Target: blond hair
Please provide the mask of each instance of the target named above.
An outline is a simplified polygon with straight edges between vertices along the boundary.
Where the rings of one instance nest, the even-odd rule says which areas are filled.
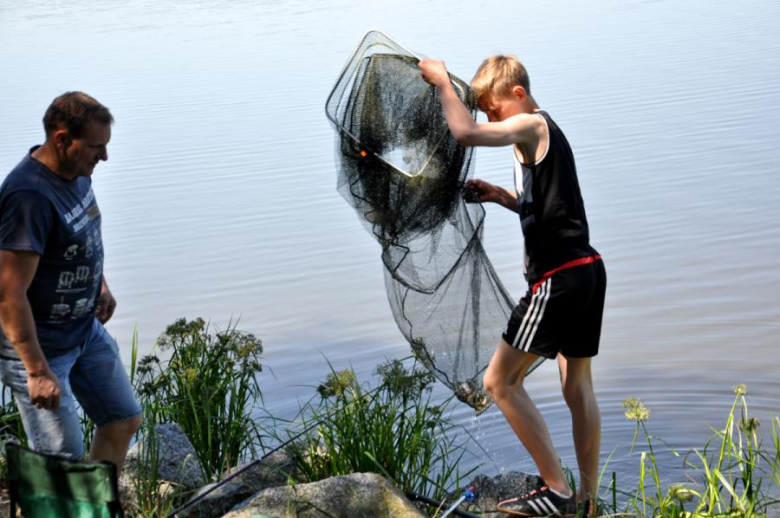
[[[530,80],[526,68],[515,56],[496,55],[485,60],[478,69],[471,83],[471,87],[477,99],[481,99],[485,94],[502,95],[508,93],[516,85],[522,86],[530,96]]]

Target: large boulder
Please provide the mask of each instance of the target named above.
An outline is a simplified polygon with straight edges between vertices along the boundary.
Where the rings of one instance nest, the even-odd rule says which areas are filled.
[[[234,468],[224,474],[222,478],[223,482],[208,485],[201,488],[191,499],[194,503],[177,514],[178,518],[212,517],[221,516],[228,512],[237,505],[263,490],[268,488],[286,485],[289,476],[294,470],[294,465],[288,453],[284,449],[273,453],[262,460]],[[227,479],[235,474],[234,478]]]
[[[498,502],[525,494],[542,486],[542,479],[537,476],[515,471],[511,471],[491,478],[484,475],[480,475],[474,478],[468,486],[474,486],[476,497],[473,503],[463,502],[458,509],[490,518],[505,518],[507,514],[496,511],[496,506]],[[459,498],[460,494],[454,493],[448,496],[447,501],[451,502]]]
[[[206,482],[197,459],[194,448],[184,432],[178,424],[168,423],[155,425],[154,444],[139,441],[128,452],[124,466],[123,473],[119,481],[120,498],[127,509],[137,505],[136,483],[143,474],[144,467],[148,466],[156,453],[157,473],[157,479],[161,484],[160,491],[164,492],[177,491],[193,491],[203,486]]]
[[[233,518],[248,518],[260,516],[271,516],[281,518],[317,518],[325,516],[351,518],[418,518],[426,516],[393,485],[381,476],[373,473],[358,473],[334,477],[318,482],[291,486],[282,486],[263,490],[253,498],[239,505],[224,517]]]

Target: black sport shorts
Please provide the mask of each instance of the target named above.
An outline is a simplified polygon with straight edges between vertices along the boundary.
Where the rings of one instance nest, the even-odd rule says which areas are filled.
[[[567,357],[585,358],[597,355],[601,331],[606,285],[606,272],[600,256],[592,256],[569,262],[545,274],[540,281],[529,287],[529,291],[520,301],[513,311],[502,338],[512,347],[552,359],[560,352]]]

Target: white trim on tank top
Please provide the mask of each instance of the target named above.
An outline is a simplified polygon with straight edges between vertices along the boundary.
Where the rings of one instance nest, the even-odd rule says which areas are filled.
[[[540,117],[544,122],[547,128],[547,132],[548,136],[546,146],[543,154],[541,158],[530,166],[536,166],[540,164],[546,157],[549,151],[550,145],[550,135],[549,126],[545,117],[538,113],[538,112],[542,110],[535,110],[533,114]],[[523,161],[522,157],[518,156],[518,153],[521,153],[517,146],[518,145],[513,145],[514,157],[519,162],[521,166],[525,167],[529,167],[529,164],[527,164]]]

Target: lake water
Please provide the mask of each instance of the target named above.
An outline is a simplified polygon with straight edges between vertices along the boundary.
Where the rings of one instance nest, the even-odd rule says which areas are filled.
[[[452,72],[468,81],[483,58],[496,53],[516,53],[528,66],[536,99],[564,129],[574,149],[594,243],[606,259],[609,281],[602,345],[593,369],[603,416],[603,455],[616,448],[610,467],[628,486],[638,472],[639,456],[627,452],[635,425],[624,418],[621,401],[640,396],[651,411],[650,430],[682,450],[701,445],[724,421],[737,383],[748,384],[751,410],[767,430],[780,398],[780,224],[780,2],[763,0],[739,4],[722,0],[561,2],[539,0],[484,2],[268,1],[85,1],[1,0],[0,15],[0,172],[4,176],[43,135],[40,120],[50,100],[66,90],[85,90],[110,107],[116,118],[107,162],[97,166],[93,184],[103,213],[107,278],[120,305],[108,326],[128,363],[132,332],[137,327],[142,351],[149,352],[157,335],[176,318],[201,316],[224,328],[231,319],[263,339],[267,369],[262,375],[266,407],[271,414],[290,418],[328,371],[326,359],[339,369],[351,366],[366,379],[380,361],[410,354],[393,320],[385,294],[379,247],[336,191],[334,134],[324,115],[324,101],[351,52],[367,30],[378,27],[418,53],[444,59]],[[467,461],[490,475],[506,469],[535,469],[495,407],[476,419],[469,408],[459,405],[454,416],[486,450]],[[519,224],[515,215],[491,205],[486,222],[486,250],[514,297],[523,295]],[[564,463],[575,467],[567,410],[561,398],[555,365],[549,361],[528,380],[528,389],[546,418]],[[478,150],[475,176],[509,187],[512,180],[511,149]],[[666,480],[681,480],[680,459],[662,457]]]

